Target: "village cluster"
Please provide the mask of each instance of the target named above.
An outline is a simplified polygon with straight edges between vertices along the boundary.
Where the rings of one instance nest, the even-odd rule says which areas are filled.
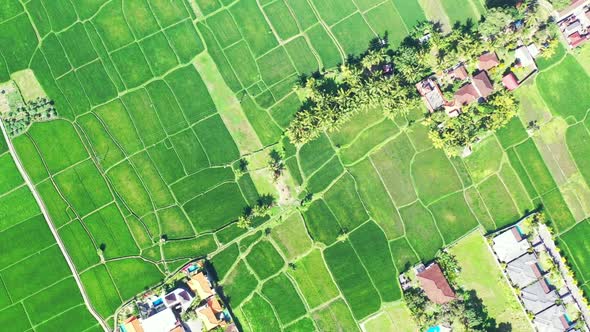
[[[581,290],[573,278],[553,240],[551,231],[543,222],[535,222],[537,214],[531,214],[513,225],[487,236],[490,249],[493,253],[506,278],[513,289],[522,307],[528,314],[536,330],[544,332],[587,331],[590,318],[590,312]],[[456,293],[440,265],[435,261],[426,266],[421,263],[400,276],[400,282],[404,290],[414,287],[419,287],[431,302],[441,305],[457,300]],[[437,331],[451,331],[451,327],[443,324],[435,327]]]
[[[237,328],[233,321],[232,315],[215,290],[215,282],[208,271],[205,260],[199,260],[186,265],[165,284],[148,291],[129,303],[120,310],[118,328],[120,332],[192,332],[211,331],[238,332]]]

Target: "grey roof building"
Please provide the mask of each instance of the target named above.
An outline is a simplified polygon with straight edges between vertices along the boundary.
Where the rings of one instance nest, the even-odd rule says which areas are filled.
[[[531,284],[543,276],[537,260],[536,255],[528,253],[523,255],[507,264],[506,272],[510,279],[512,283],[520,288],[522,288]]]
[[[545,279],[541,279],[536,282],[526,287],[521,290],[521,297],[523,301],[524,305],[526,309],[534,314],[536,314],[552,306],[559,297],[555,291],[550,289],[549,285]]]
[[[533,321],[535,326],[539,332],[561,332],[566,331],[570,327],[570,323],[567,317],[565,307],[562,305],[554,305],[536,315]]]
[[[523,238],[517,226],[514,226],[493,238],[493,249],[497,256],[501,261],[506,263],[511,261],[526,253],[530,246],[527,240]]]

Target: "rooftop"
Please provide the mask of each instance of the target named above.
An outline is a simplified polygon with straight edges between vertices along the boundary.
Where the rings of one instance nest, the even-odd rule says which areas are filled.
[[[437,263],[433,263],[419,273],[417,275],[419,282],[427,297],[434,303],[443,304],[451,301],[455,298],[455,294],[444,275],[440,267]]]
[[[445,102],[444,97],[441,92],[437,82],[433,78],[428,78],[416,84],[416,87],[419,92],[425,99],[428,107],[431,112],[443,106]]]
[[[527,254],[520,257],[507,264],[506,271],[512,283],[516,285],[520,288],[527,286],[539,279],[542,275],[540,270],[537,264],[537,258],[532,254]]]
[[[475,87],[478,92],[479,96],[483,98],[486,98],[492,94],[494,90],[493,84],[492,84],[486,71],[482,71],[477,74],[473,76],[472,80]]]
[[[515,89],[519,86],[518,80],[514,74],[513,73],[509,73],[502,78],[502,83],[506,89],[510,90],[511,91]]]
[[[506,263],[511,261],[517,258],[526,253],[530,245],[527,241],[523,239],[517,227],[514,226],[493,238],[493,248],[499,260]]]
[[[478,58],[478,69],[483,70],[488,70],[495,67],[499,65],[499,60],[495,52],[487,52],[483,54]]]
[[[539,332],[560,332],[565,331],[569,328],[570,324],[567,318],[566,314],[566,310],[564,306],[560,305],[554,305],[536,315],[533,321],[535,326]]]
[[[171,308],[168,308],[164,310],[141,321],[141,324],[144,332],[168,332],[174,330],[178,325],[178,321]]]
[[[550,307],[554,304],[558,297],[557,293],[553,290],[550,289],[545,279],[542,279],[526,287],[521,290],[521,295],[525,308],[534,314],[536,314]]]
[[[205,299],[214,294],[214,292],[211,288],[210,284],[206,276],[201,272],[199,272],[191,276],[191,279],[187,283],[191,290],[197,294],[200,299]]]
[[[472,83],[468,83],[456,91],[455,96],[455,100],[456,104],[463,106],[463,105],[467,105],[475,101],[479,98],[479,93],[478,93],[476,88],[475,87]]]

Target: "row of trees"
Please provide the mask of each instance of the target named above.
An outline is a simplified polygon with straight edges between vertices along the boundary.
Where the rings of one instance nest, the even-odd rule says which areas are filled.
[[[299,93],[304,96],[305,101],[301,109],[297,112],[286,133],[293,143],[303,144],[316,138],[324,131],[336,131],[355,114],[359,112],[376,111],[383,111],[389,116],[394,116],[399,113],[404,113],[415,107],[419,101],[416,89],[406,81],[402,75],[393,74],[394,52],[385,49],[387,43],[383,42],[370,49],[359,58],[350,57],[346,62],[335,69],[321,74],[317,72],[310,77],[302,77],[300,81]]]
[[[420,105],[420,98],[414,84],[432,73],[440,73],[462,61],[469,68],[474,68],[477,57],[485,51],[515,48],[519,39],[528,44],[534,42],[544,46],[544,54],[551,55],[557,45],[556,33],[551,27],[547,13],[540,9],[536,0],[524,0],[519,6],[491,8],[477,28],[469,22],[463,25],[457,24],[450,33],[444,33],[439,25],[429,22],[420,23],[396,50],[388,49],[387,35],[372,41],[367,52],[358,57],[349,57],[346,62],[335,69],[301,78],[298,90],[305,101],[288,128],[286,133],[293,143],[303,144],[316,138],[324,131],[336,131],[357,112],[382,111],[391,118]],[[453,150],[474,142],[483,131],[501,127],[515,114],[517,105],[513,98],[503,94],[482,105],[470,106],[458,117],[445,123],[434,120],[439,128],[445,128],[439,133],[432,132],[431,137],[437,147]],[[483,124],[477,121],[484,120]]]

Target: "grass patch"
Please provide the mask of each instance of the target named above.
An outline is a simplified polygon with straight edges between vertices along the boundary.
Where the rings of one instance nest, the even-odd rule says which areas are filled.
[[[477,188],[491,215],[497,227],[501,227],[513,223],[518,220],[520,214],[505,186],[497,175],[493,175],[481,184]]]
[[[349,308],[343,299],[338,299],[327,306],[311,314],[319,331],[359,331],[358,325],[353,317]]]
[[[489,136],[489,137],[475,145],[473,153],[471,155],[464,159],[464,161],[474,182],[479,183],[489,176],[499,171],[501,166],[504,153],[502,148],[494,136]]]
[[[237,220],[238,216],[242,214],[243,210],[247,205],[241,193],[237,184],[233,183],[226,183],[212,190],[201,196],[199,196],[188,202],[183,206],[192,223],[198,232],[202,232],[219,228],[232,221]]]
[[[326,263],[331,271],[336,283],[350,306],[354,316],[359,320],[377,311],[380,306],[379,294],[372,284],[370,279],[359,258],[348,241],[339,242],[324,251]]]
[[[356,182],[358,193],[367,209],[370,216],[382,229],[388,239],[393,239],[403,235],[403,226],[396,208],[392,202],[387,191],[374,167],[369,159],[366,159],[355,165],[349,169]]]
[[[244,262],[240,260],[231,272],[227,276],[223,284],[226,294],[230,294],[228,301],[231,306],[235,308],[239,306],[252,291],[257,287],[258,283],[253,273],[248,268]]]
[[[34,141],[42,156],[48,169],[51,173],[55,173],[88,157],[88,155],[73,125],[63,120],[59,120],[48,123],[37,123],[29,130],[30,138]]]
[[[261,292],[270,303],[274,307],[278,317],[282,324],[287,324],[306,314],[306,310],[302,301],[292,283],[284,274],[280,274],[264,283],[262,287]],[[287,301],[284,299],[290,299]]]
[[[87,160],[61,173],[55,177],[56,184],[65,198],[78,213],[80,216],[84,216],[109,202],[113,199],[109,189],[104,179],[100,174],[98,170],[91,160]]]
[[[531,139],[530,139],[515,147],[515,149],[522,164],[526,166],[526,171],[534,187],[538,193],[542,195],[556,187],[555,182],[534,143]]]
[[[289,9],[283,0],[278,0],[280,1],[275,1],[264,7],[264,10],[271,24],[274,28],[281,39],[285,40],[299,33],[299,29],[296,22],[294,17],[290,13]]]
[[[244,38],[248,43],[253,52],[255,57],[259,57],[275,47],[278,43],[274,37],[268,24],[256,2],[246,1],[241,1],[231,7],[230,11],[236,22]]]
[[[111,204],[83,219],[83,221],[88,230],[92,235],[95,241],[98,246],[104,248],[103,252],[106,259],[111,258],[129,256],[138,254],[139,250],[123,217],[120,213],[115,204]]]
[[[353,177],[347,174],[339,179],[324,195],[324,200],[338,220],[341,226],[350,231],[369,219],[368,215],[361,200],[356,191],[356,184]]]
[[[238,245],[234,243],[219,253],[214,256],[211,261],[213,265],[216,274],[219,280],[223,280],[233,265],[238,259],[239,253]]]
[[[112,261],[105,264],[111,273],[113,280],[117,287],[123,299],[129,299],[145,289],[145,287],[149,287],[161,281],[163,277],[163,275],[155,265],[140,259],[132,258],[126,258],[128,259]]]
[[[313,244],[307,233],[304,222],[300,214],[297,212],[292,214],[278,226],[272,229],[271,237],[272,237],[288,260],[292,260],[308,251]]]
[[[563,231],[574,225],[576,222],[565,201],[560,191],[556,187],[556,189],[542,196],[541,199],[546,212],[549,214],[549,217],[552,222],[557,228],[558,230]]]
[[[333,26],[331,30],[341,46],[342,46],[347,54],[357,55],[366,50],[368,41],[377,36],[375,34],[364,20],[360,13],[356,13]],[[340,10],[344,7],[344,3],[348,3],[348,1],[341,1],[339,1]],[[329,1],[321,1],[324,2],[331,2]]]
[[[437,229],[432,216],[426,208],[419,202],[416,202],[399,210],[401,216],[404,221],[406,233],[406,237],[411,245],[422,260],[425,261],[431,260],[434,256],[439,248],[443,246],[443,241]]]
[[[398,206],[404,205],[414,201],[417,197],[413,182],[411,176],[411,164],[415,151],[406,135],[402,135],[388,143],[370,157],[370,159],[373,163],[377,172],[380,174],[383,182],[394,202]]]
[[[459,192],[441,199],[429,207],[434,216],[438,226],[446,243],[451,243],[478,225],[477,219],[475,218],[464,198],[463,192]]]
[[[378,145],[399,132],[398,128],[393,121],[386,119],[381,122],[360,133],[351,145],[347,146],[339,151],[344,164],[350,164],[362,158]]]
[[[354,249],[361,260],[381,297],[384,302],[391,302],[401,298],[401,290],[398,283],[393,281],[398,276],[397,271],[394,265],[387,240],[381,229],[373,222],[368,222],[350,234],[349,239]]]
[[[280,330],[280,325],[270,304],[262,297],[257,292],[253,297],[246,302],[241,308],[244,313],[244,315],[253,331],[262,331],[267,330],[276,331]]]
[[[75,265],[78,270],[84,270],[95,264],[99,263],[100,259],[95,246],[90,237],[91,236],[84,228],[82,224],[79,220],[75,220],[59,229],[59,234],[66,247],[69,251],[71,257]],[[108,228],[104,232],[107,233],[112,230],[117,230],[117,223],[121,222],[118,220],[113,220],[114,226],[108,225]],[[115,243],[115,248],[111,249],[110,246],[108,254],[112,252],[117,252],[117,248],[126,245],[124,243],[120,245]],[[127,240],[134,240],[119,235],[118,237]],[[137,250],[136,250],[131,253],[137,253]],[[123,232],[128,232],[125,228]],[[101,240],[99,237],[97,240]]]
[[[271,243],[267,241],[261,241],[254,245],[246,258],[246,260],[259,278],[260,279],[265,279],[278,272],[283,267],[284,263],[283,259]]]
[[[176,206],[172,206],[167,208],[158,210],[157,212],[161,229],[162,235],[166,235],[170,239],[178,239],[183,238],[194,237],[195,233],[189,221],[180,208]]]
[[[451,248],[451,252],[458,260],[461,270],[458,275],[458,283],[464,287],[476,291],[478,297],[482,299],[484,305],[487,309],[490,317],[495,318],[497,324],[504,323],[511,325],[514,331],[524,331],[530,329],[530,324],[522,309],[497,264],[493,256],[487,246],[485,238],[477,231],[464,238]]]
[[[540,73],[536,80],[539,91],[553,113],[564,118],[572,116],[578,121],[584,118],[590,104],[590,99],[585,92],[590,90],[590,82],[589,75],[573,56],[567,55],[561,63],[546,71]],[[571,82],[578,82],[578,84],[571,84]]]
[[[338,296],[339,292],[329,273],[321,253],[319,250],[313,250],[306,256],[302,258],[295,263],[297,269],[290,269],[288,272],[295,280],[298,285],[301,292],[309,307],[314,308]]]
[[[324,27],[320,24],[313,27],[306,32],[308,36],[313,47],[318,54],[321,60],[321,67],[326,69],[334,67],[338,64],[342,62],[342,57],[339,50],[334,41],[326,31]]]
[[[415,158],[412,164],[412,176],[415,182],[415,187],[419,197],[427,204],[445,195],[462,189],[462,184],[456,173],[455,169],[447,158],[442,150],[433,149],[416,154]],[[435,186],[431,185],[434,183],[438,184]]]

